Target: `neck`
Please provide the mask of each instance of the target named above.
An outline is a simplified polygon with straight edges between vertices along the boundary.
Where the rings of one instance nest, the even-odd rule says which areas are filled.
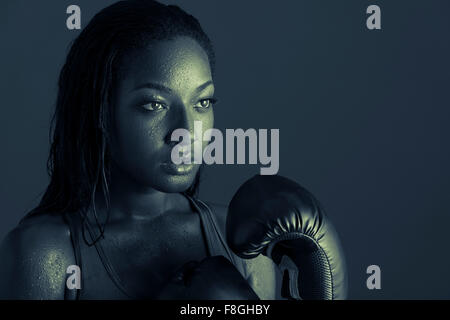
[[[150,187],[144,186],[136,181],[132,180],[129,176],[119,170],[115,169],[112,173],[111,178],[111,182],[109,186],[109,221],[128,219],[150,219],[177,206],[181,201],[186,200],[178,193],[165,193]],[[96,197],[96,204],[97,212],[102,212],[101,217],[106,220],[106,203],[101,190],[97,190]]]

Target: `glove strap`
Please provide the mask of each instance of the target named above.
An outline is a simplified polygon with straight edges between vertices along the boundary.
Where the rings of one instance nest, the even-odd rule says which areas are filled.
[[[302,300],[302,299],[299,293],[298,287],[299,279],[298,280],[299,275],[299,271],[296,265],[289,256],[283,255],[280,262],[278,266],[283,276],[283,286],[287,284],[288,288],[282,288],[282,292],[288,291],[290,296],[288,298],[296,300]],[[268,246],[266,250],[266,256],[270,258],[273,262],[272,253],[273,249],[279,241],[272,241]],[[285,238],[289,239],[295,239],[299,236],[291,235]],[[288,274],[288,283],[285,282],[285,274],[286,270]]]
[[[288,277],[289,281],[288,288],[290,296],[291,299],[300,300],[302,300],[299,293],[298,288],[298,279],[299,271],[297,267],[293,261],[287,256],[283,254],[280,264],[278,265],[283,275],[284,275],[286,270],[288,273]],[[284,283],[284,279],[283,277],[283,281]]]

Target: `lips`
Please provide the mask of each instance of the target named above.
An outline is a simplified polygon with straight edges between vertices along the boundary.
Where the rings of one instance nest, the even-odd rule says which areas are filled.
[[[172,175],[186,175],[190,174],[194,171],[195,165],[196,164],[182,164],[178,165],[173,163],[174,162],[164,162],[166,163],[162,163],[161,167],[168,173]]]

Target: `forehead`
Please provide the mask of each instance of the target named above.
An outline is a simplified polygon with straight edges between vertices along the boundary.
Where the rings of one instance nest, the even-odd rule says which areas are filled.
[[[172,40],[156,41],[151,42],[148,46],[143,49],[137,49],[125,55],[121,60],[120,73],[120,86],[131,89],[148,82],[162,84],[174,89],[187,89],[190,87],[196,87],[211,79],[211,73],[210,66],[207,54],[195,40],[187,37],[178,37]]]

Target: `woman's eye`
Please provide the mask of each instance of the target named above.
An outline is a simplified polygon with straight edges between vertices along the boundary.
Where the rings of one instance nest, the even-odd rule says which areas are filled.
[[[195,106],[195,108],[207,109],[210,108],[213,104],[217,102],[217,99],[213,98],[208,98],[210,99],[203,99],[198,102]]]
[[[150,111],[156,111],[164,108],[164,104],[161,103],[156,101],[152,101],[152,102],[147,103],[143,105],[143,108]]]

